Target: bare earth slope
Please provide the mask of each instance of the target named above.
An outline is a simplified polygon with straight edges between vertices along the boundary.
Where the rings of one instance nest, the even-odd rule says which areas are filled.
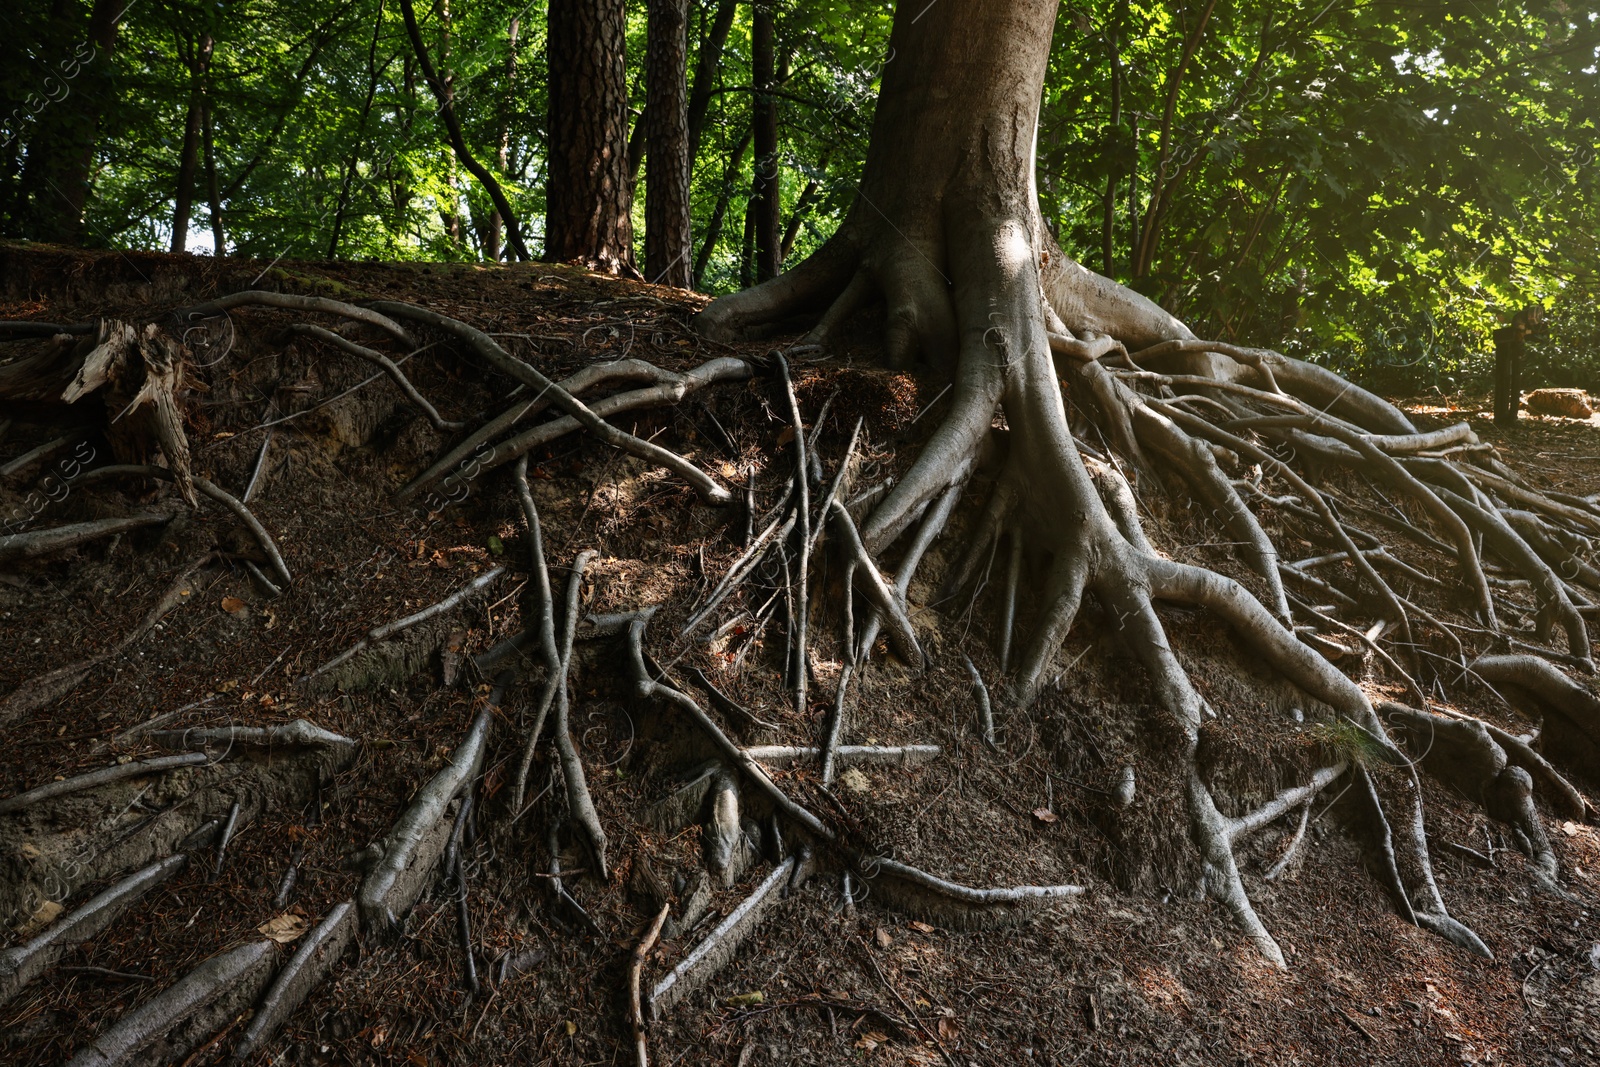
[[[488,713],[470,810],[423,843],[415,907],[360,940],[249,1058],[258,1063],[613,1063],[634,1059],[626,991],[635,944],[663,904],[670,919],[643,967],[645,997],[791,855],[759,795],[716,838],[720,783],[695,774],[716,749],[685,713],[636,692],[624,635],[578,626],[569,671],[567,729],[607,842],[604,866],[567,814],[572,772],[542,739],[515,805],[525,735],[538,715],[546,675],[536,639],[490,663],[477,657],[538,622],[530,538],[505,445],[467,451],[449,484],[394,497],[479,422],[507,407],[516,385],[458,338],[413,327],[426,344],[402,369],[435,420],[378,368],[298,323],[380,350],[383,330],[310,311],[246,306],[170,330],[185,348],[178,399],[195,479],[246,501],[291,577],[233,510],[154,477],[94,477],[107,464],[149,463],[165,452],[113,420],[133,398],[107,393],[0,409],[0,537],[133,515],[159,517],[70,547],[0,560],[0,796],[193,746],[182,730],[312,723],[354,744],[231,740],[181,769],[132,777],[0,815],[0,946],[17,947],[134,870],[183,852],[190,831],[239,814],[219,864],[220,826],[188,845],[189,862],[9,994],[0,954],[0,1062],[64,1063],[203,961],[278,933],[261,973],[134,1054],[151,1062],[222,1063],[250,1031],[260,986],[382,859],[369,851]],[[1478,958],[1407,922],[1389,902],[1347,825],[1361,814],[1337,786],[1312,804],[1302,839],[1292,811],[1239,847],[1252,899],[1288,956],[1288,971],[1271,970],[1217,905],[1197,899],[1177,773],[1162,758],[1162,715],[1108,622],[1088,607],[1056,661],[1060,671],[1026,715],[1007,710],[990,601],[933,603],[970,518],[960,510],[909,591],[927,669],[913,671],[886,645],[862,672],[846,744],[940,747],[926,763],[854,766],[826,793],[811,761],[769,763],[771,779],[851,841],[967,886],[1078,885],[1087,893],[998,917],[848,879],[821,854],[807,878],[784,879],[734,952],[648,1027],[655,1063],[1580,1064],[1600,1059],[1600,832],[1578,812],[1539,809],[1563,876],[1559,890],[1543,884],[1505,824],[1423,775],[1437,878],[1454,914],[1483,937],[1495,959]],[[741,496],[753,485],[755,534],[794,469],[788,402],[763,345],[714,345],[688,327],[703,297],[552,266],[261,263],[0,246],[0,321],[155,323],[165,312],[249,288],[347,301],[405,300],[470,323],[555,380],[630,358],[677,376],[731,358],[752,367],[670,404],[617,415],[612,425],[685,456]],[[769,565],[738,590],[717,622],[685,638],[687,622],[745,550],[745,508],[709,506],[685,480],[581,432],[531,446],[526,465],[562,635],[570,569],[586,549],[579,617],[657,608],[643,640],[650,657],[740,745],[816,745],[843,667],[841,597],[812,602],[812,703],[797,712],[783,676],[794,578]],[[1261,803],[1357,743],[1315,723],[1311,703],[1268,675],[1204,612],[1166,610],[1167,628],[1216,717],[1202,739],[1230,797]],[[942,401],[942,384],[877,370],[870,322],[840,352],[789,356],[823,494],[844,464],[846,500],[900,474]],[[1532,417],[1503,434],[1476,411],[1410,407],[1421,430],[1462,419],[1537,485],[1581,496],[1600,489],[1600,426]],[[1162,551],[1250,578],[1203,509],[1165,504]],[[1470,709],[1516,737],[1538,729],[1480,685]],[[993,686],[997,743],[984,744],[964,654]],[[1452,590],[1418,580],[1407,593],[1451,624],[1466,618]],[[816,556],[811,589],[838,591],[845,568],[836,544]],[[456,604],[389,637],[369,633],[483,581]],[[0,363],[66,344],[76,337],[0,343]],[[1349,644],[1339,664],[1360,680],[1370,664],[1354,639]],[[1323,551],[1279,524],[1278,543],[1310,558]],[[1289,740],[1262,723],[1285,715],[1305,721]],[[1128,767],[1139,785],[1131,804],[1117,798]],[[1416,570],[1448,578],[1438,559],[1415,556]],[[365,638],[370,648],[318,672]]]

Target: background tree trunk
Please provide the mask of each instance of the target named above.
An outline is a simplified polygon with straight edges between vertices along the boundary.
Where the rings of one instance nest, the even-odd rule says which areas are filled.
[[[721,187],[700,248],[695,259],[692,278],[693,286],[697,290],[703,288],[705,270],[721,236],[733,192],[738,182],[744,154],[750,143],[752,131],[747,127],[737,144],[729,154]]]
[[[44,115],[42,129],[30,143],[21,184],[33,201],[25,229],[26,235],[41,241],[74,245],[83,243],[84,208],[88,197],[90,174],[102,117],[113,101],[111,62],[120,17],[127,6],[125,0],[94,0],[86,32],[78,21],[78,6],[65,0],[57,0],[53,21],[62,28],[56,37],[68,50],[58,61],[71,60],[79,70],[68,95],[52,105]]]
[[[624,0],[551,0],[548,17],[549,111],[548,119],[549,159],[545,247],[545,258],[557,261],[580,261],[594,269],[637,277],[632,251],[631,190],[627,166],[628,100],[625,63],[626,25]]]
[[[647,85],[647,154],[650,161],[646,194],[645,274],[651,282],[686,288],[691,284],[690,156],[688,147],[686,64],[688,0],[651,0],[649,7],[649,35]]]
[[[509,173],[510,127],[517,68],[517,53],[520,25],[520,19],[514,15],[509,21],[507,35],[508,50],[504,68],[504,88],[499,119],[499,132],[496,156],[496,162],[499,173],[504,174]],[[502,255],[504,220],[496,208],[490,213],[487,233],[484,239],[484,256],[493,261],[498,261]]]
[[[753,122],[755,159],[750,212],[754,231],[754,273],[756,281],[764,281],[777,276],[780,269],[782,219],[778,150],[778,122],[776,98],[766,91],[776,86],[775,31],[771,8],[764,1],[753,4],[752,60],[755,90]]]
[[[204,130],[205,82],[209,74],[210,59],[214,45],[212,35],[205,33],[188,59],[193,81],[190,94],[176,184],[170,251],[176,253],[185,252],[189,225],[192,214],[201,141]]]
[[[687,119],[688,135],[688,150],[691,161],[696,158],[709,104],[719,78],[722,55],[736,14],[737,0],[719,0],[710,29],[703,37],[697,60],[695,74],[689,99]]]

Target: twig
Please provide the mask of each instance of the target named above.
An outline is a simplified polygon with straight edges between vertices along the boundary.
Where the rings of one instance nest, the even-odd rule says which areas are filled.
[[[949,1067],[960,1067],[935,1034],[930,1031],[886,977],[866,942],[861,941],[864,953],[873,967],[880,981],[906,1013],[918,1030],[930,1041],[934,1044]]]
[[[633,1033],[638,1067],[648,1067],[648,1045],[641,996],[642,971],[646,958],[658,939],[671,907],[670,901],[663,905],[633,950],[629,971],[629,989],[630,1021]]]

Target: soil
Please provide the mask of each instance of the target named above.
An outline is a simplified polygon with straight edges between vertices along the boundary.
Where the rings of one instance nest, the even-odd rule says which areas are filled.
[[[1251,899],[1290,959],[1287,973],[1269,969],[1225,912],[1191,894],[1197,869],[1167,723],[1112,629],[1088,607],[1057,660],[1062,673],[1026,713],[1009,709],[997,684],[998,748],[981,743],[963,652],[994,682],[993,597],[914,613],[930,666],[919,674],[881,650],[861,676],[846,742],[943,745],[941,757],[914,769],[862,767],[826,795],[812,766],[773,772],[783,789],[881,853],[970,886],[1079,883],[1086,895],[996,921],[869,892],[846,902],[836,864],[778,903],[725,969],[649,1029],[655,1063],[1579,1064],[1600,1059],[1600,829],[1543,811],[1567,894],[1550,893],[1480,803],[1422,777],[1437,876],[1453,913],[1483,936],[1496,958],[1476,958],[1403,921],[1366,863],[1337,798],[1316,805],[1307,840],[1279,879],[1263,880],[1295,829],[1286,816],[1240,849]],[[490,687],[469,659],[523,628],[529,547],[508,470],[489,471],[446,509],[394,504],[392,494],[450,443],[365,363],[285,329],[327,317],[248,307],[189,332],[187,427],[196,472],[240,496],[276,419],[251,509],[276,539],[295,581],[274,598],[243,564],[266,559],[229,512],[187,508],[166,483],[72,482],[40,507],[38,465],[0,485],[0,509],[22,530],[161,507],[173,520],[0,572],[0,693],[115,646],[197,559],[193,593],[141,640],[92,669],[71,694],[0,728],[0,796],[157,750],[137,727],[259,726],[302,718],[358,741],[353,757],[310,774],[304,753],[252,757],[244,768],[99,791],[28,817],[0,816],[0,940],[13,943],[44,903],[76,904],[239,800],[246,816],[218,876],[209,850],[0,1010],[0,1062],[58,1064],[131,1008],[285,911],[310,924],[356,892],[352,855],[383,836],[409,798],[449,757]],[[547,826],[565,819],[563,790],[542,747],[529,782],[534,804],[513,821],[506,801],[542,675],[531,665],[502,701],[466,854],[470,923],[481,992],[466,991],[455,899],[437,877],[395,937],[368,937],[256,1058],[261,1063],[612,1063],[632,1060],[624,991],[629,957],[665,886],[676,914],[702,865],[701,828],[653,825],[647,814],[711,752],[679,715],[631,694],[618,639],[579,639],[570,723],[610,845],[611,879],[568,873],[563,883],[595,925],[549,905]],[[557,266],[275,262],[0,246],[0,320],[161,322],[166,311],[246,288],[415,302],[483,328],[556,379],[591,363],[634,356],[678,372],[725,354],[761,361],[774,342],[734,348],[701,340],[687,324],[704,297]],[[691,693],[693,666],[775,729],[720,718],[741,743],[815,745],[842,667],[840,564],[826,552],[816,568],[811,705],[799,712],[784,681],[784,612],[754,623],[782,574],[761,574],[732,606],[752,613],[709,642],[680,636],[686,618],[742,551],[743,517],[702,505],[686,483],[578,434],[528,457],[557,597],[579,550],[599,551],[583,588],[587,613],[658,607],[646,645]],[[1311,703],[1268,675],[1204,614],[1163,610],[1175,647],[1216,711],[1203,747],[1224,812],[1240,814],[1331,761],[1338,748]],[[859,416],[865,427],[851,483],[859,491],[903,470],[940,413],[942,383],[877,370],[871,318],[844,353],[793,360],[800,403],[831,478]],[[782,390],[766,372],[617,424],[688,456],[730,486],[754,479],[758,514],[776,502],[792,463]],[[1539,485],[1585,495],[1600,481],[1600,425],[1540,416],[1496,429],[1485,401],[1433,399],[1406,405],[1424,430],[1463,419]],[[501,409],[513,386],[459,347],[434,338],[404,370],[446,418],[474,424]],[[776,857],[764,807],[745,797],[753,862],[690,929],[673,926],[645,967],[647,989],[768,874]],[[0,411],[0,466],[76,426],[104,462],[103,412],[42,403]],[[330,686],[298,681],[379,626],[439,601],[496,565],[507,571],[482,595],[357,661]],[[1253,581],[1200,511],[1168,501],[1152,525],[1162,550]],[[911,604],[929,605],[974,509],[971,493],[912,586]],[[1536,725],[1470,688],[1462,705],[1520,734]],[[246,1025],[243,1012],[183,1063],[220,1063]],[[559,869],[582,872],[590,861],[562,826]],[[1125,766],[1135,767],[1139,791],[1125,810],[1110,799]],[[1287,555],[1324,552],[1274,520]],[[287,909],[272,904],[293,855],[302,855]],[[1494,858],[1488,870],[1436,845],[1459,843]],[[1421,591],[1440,616],[1465,619],[1448,595]],[[1407,548],[1406,559],[1441,576],[1444,558]],[[0,359],[56,342],[7,343]]]

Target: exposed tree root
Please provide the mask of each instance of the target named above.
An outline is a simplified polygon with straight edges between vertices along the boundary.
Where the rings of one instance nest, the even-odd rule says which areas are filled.
[[[451,826],[444,816],[447,806],[478,773],[501,691],[498,687],[478,714],[448,763],[422,788],[385,837],[374,845],[374,864],[363,881],[357,898],[364,928],[369,932],[392,930],[422,890],[444,850]]]
[[[0,801],[0,815],[23,810],[47,800],[95,788],[126,779],[209,763],[213,757],[203,752],[193,752],[119,764],[58,781],[53,781]]]
[[[179,750],[222,748],[226,751],[237,745],[266,747],[285,746],[349,746],[355,743],[352,739],[323,729],[304,719],[297,719],[290,723],[263,727],[231,726],[216,728],[199,728],[151,731],[148,736],[151,742],[163,748]]]
[[[732,497],[728,490],[683,457],[613,427],[580,400],[532,366],[508,353],[488,335],[461,322],[415,306],[387,301],[377,301],[371,306],[376,310],[419,321],[463,339],[481,356],[498,369],[543,394],[547,393],[553,402],[585,429],[607,444],[673,471],[691,484],[707,503],[721,505],[731,502]]]
[[[451,611],[466,598],[484,589],[504,573],[504,568],[495,567],[474,579],[443,600],[412,614],[371,629],[366,635],[344,652],[324,663],[299,680],[301,685],[310,685],[318,678],[339,667],[370,647],[418,624]]]
[[[693,994],[731,960],[741,944],[780,898],[778,890],[788,882],[796,862],[792,856],[774,868],[751,893],[676,966],[653,987],[650,994],[648,1011],[651,1018],[659,1018],[684,998]]]
[[[203,1036],[213,1032],[222,1020],[206,1010],[221,1001],[223,1011],[230,1015],[237,1010],[234,1002],[251,1003],[270,980],[276,957],[276,945],[270,941],[253,941],[208,959],[164,991],[144,1003],[96,1036],[69,1061],[70,1067],[110,1067],[131,1062],[161,1041],[161,1053],[147,1056],[155,1062],[169,1062],[186,1054],[196,1041],[185,1030],[185,1023],[195,1022],[193,1029]]]
[[[100,934],[128,908],[184,867],[188,859],[187,854],[177,853],[137,871],[86,901],[63,919],[19,946],[0,951],[0,1006],[11,999],[18,991],[44,973],[60,958]]]
[[[278,973],[256,1007],[243,1036],[233,1050],[230,1063],[246,1063],[296,1010],[310,992],[322,982],[355,942],[358,932],[358,914],[355,903],[348,901],[335,906],[300,942],[291,958]]]
[[[165,513],[153,513],[92,521],[25,533],[0,536],[0,564],[39,558],[74,548],[78,546],[133,530],[170,522],[172,515]]]
[[[630,962],[628,983],[630,1014],[630,1027],[634,1038],[637,1067],[648,1067],[648,1043],[641,996],[641,980],[644,963],[659,937],[670,910],[670,904],[664,904],[634,948]]]
[[[943,749],[937,745],[909,745],[905,746],[840,746],[833,756],[840,765],[885,765],[906,768],[920,765],[939,756]],[[778,765],[812,761],[818,757],[819,750],[811,746],[753,746],[744,750],[747,755],[757,760]]]
[[[1444,639],[1464,667],[1462,637],[1397,592],[1380,570],[1439,590],[1441,581],[1344,519],[1347,501],[1296,472],[1294,457],[1370,479],[1427,518],[1359,511],[1453,556],[1483,627],[1513,648],[1528,641],[1501,623],[1528,610],[1504,598],[1532,593],[1536,643],[1564,630],[1566,653],[1531,648],[1593,671],[1584,612],[1600,575],[1585,556],[1600,510],[1582,498],[1560,499],[1522,485],[1463,424],[1421,434],[1394,406],[1318,367],[1265,350],[1202,340],[1144,299],[1066,260],[1043,230],[1027,192],[994,198],[995,173],[952,179],[943,213],[929,220],[907,199],[892,232],[865,214],[856,215],[819,255],[791,275],[715,302],[696,323],[714,337],[752,336],[771,323],[837,299],[813,337],[824,340],[876,284],[888,302],[890,362],[918,352],[955,383],[948,411],[904,476],[861,524],[859,541],[844,506],[832,504],[850,572],[873,604],[874,619],[858,638],[851,603],[844,604],[846,657],[823,749],[825,782],[845,723],[845,691],[879,625],[890,622],[897,651],[914,664],[922,661],[902,605],[875,562],[941,495],[955,491],[976,464],[992,487],[944,589],[984,588],[979,576],[999,555],[994,645],[1013,700],[1024,709],[1054,673],[1053,660],[1088,595],[1148,672],[1151,689],[1185,736],[1191,838],[1204,863],[1203,888],[1231,911],[1268,960],[1283,958],[1252,906],[1232,851],[1237,838],[1299,809],[1302,836],[1308,801],[1348,769],[1341,760],[1240,819],[1224,818],[1194,763],[1199,728],[1212,713],[1168,642],[1158,602],[1201,608],[1221,618],[1259,660],[1333,711],[1333,728],[1352,735],[1364,761],[1405,765],[1363,688],[1328,659],[1371,662],[1424,701],[1426,641]],[[1154,547],[1124,471],[1142,472],[1141,489],[1161,491],[1155,459],[1240,547],[1265,596],[1216,571],[1173,560]],[[1488,953],[1481,939],[1449,916],[1432,874],[1417,789],[1411,789],[1397,838],[1365,767],[1358,767],[1390,887],[1406,916],[1473,952]],[[1485,727],[1465,726],[1479,751],[1499,753],[1493,776],[1473,779],[1486,806],[1518,825],[1540,870],[1551,873],[1553,857],[1535,833],[1534,785],[1569,809],[1577,793],[1525,743],[1512,755]],[[1293,564],[1283,559],[1247,496],[1284,512],[1336,554]],[[1528,688],[1533,670],[1566,721],[1600,722],[1554,666],[1519,656],[1521,682],[1485,680]],[[909,285],[903,272],[927,273],[891,249],[896,232],[931,235],[923,263],[947,263],[954,277]],[[1113,449],[1086,460],[1066,411],[1068,403]],[[1291,600],[1284,581],[1297,583],[1312,601]],[[1308,572],[1338,565],[1338,582]],[[1579,763],[1600,767],[1599,753],[1585,749]],[[694,619],[710,618],[722,589]],[[1317,630],[1354,637],[1355,649]]]

